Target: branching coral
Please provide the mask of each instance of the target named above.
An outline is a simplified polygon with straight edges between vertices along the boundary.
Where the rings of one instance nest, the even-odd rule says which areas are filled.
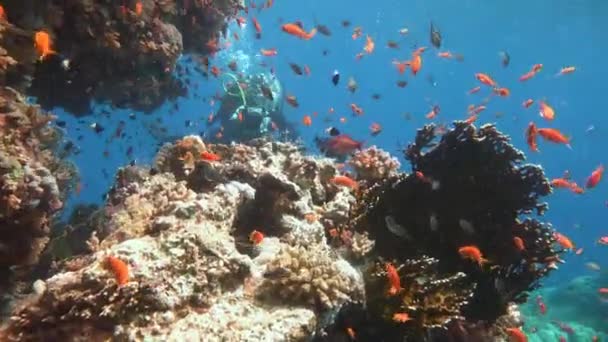
[[[267,267],[264,277],[264,281],[260,286],[257,293],[258,297],[270,301],[279,301],[308,306],[320,311],[338,307],[340,304],[361,298],[363,289],[356,289],[357,273],[344,261],[337,260],[331,255],[331,251],[318,245],[306,248],[302,247],[285,247],[274,260]]]

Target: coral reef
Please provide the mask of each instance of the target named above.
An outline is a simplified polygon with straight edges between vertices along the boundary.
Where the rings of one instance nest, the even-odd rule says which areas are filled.
[[[49,220],[63,205],[64,198],[74,179],[76,172],[72,165],[57,158],[54,153],[54,149],[61,137],[59,131],[46,124],[55,118],[51,115],[42,113],[38,107],[27,104],[19,94],[10,88],[4,87],[0,89],[0,241],[0,271],[5,272],[10,266],[21,265],[32,265],[36,263],[39,255],[47,243],[50,232]]]
[[[405,152],[414,169],[412,174],[397,174],[397,162],[387,154],[374,148],[357,152],[350,162],[362,187],[338,186],[334,180],[340,174],[334,160],[303,155],[301,146],[259,138],[246,144],[213,144],[191,135],[161,148],[151,169],[131,165],[120,170],[108,195],[103,218],[88,238],[87,249],[54,265],[51,278],[37,282],[36,291],[20,303],[0,337],[29,341],[44,337],[59,340],[81,335],[93,339],[113,338],[123,340],[161,339],[166,340],[204,339],[214,341],[235,339],[343,341],[356,340],[415,341],[441,340],[482,341],[507,339],[506,328],[523,327],[518,307],[560,259],[552,228],[534,218],[519,216],[546,209],[538,199],[551,191],[540,167],[522,164],[523,154],[508,144],[508,138],[489,125],[480,128],[458,121],[436,144],[433,126],[423,127]],[[481,251],[476,263],[459,255],[461,246],[474,246]],[[108,270],[109,259],[115,270]]]
[[[217,41],[221,32],[225,30],[227,18],[232,17],[242,5],[238,0],[197,1],[131,0],[119,3],[84,0],[66,2],[57,0],[43,3],[35,1],[8,0],[3,3],[7,13],[9,26],[18,31],[18,40],[11,39],[12,44],[4,47],[15,60],[5,59],[0,65],[12,65],[8,73],[12,85],[23,91],[28,82],[22,82],[23,75],[34,76],[27,93],[37,97],[40,104],[45,108],[61,106],[76,114],[90,113],[90,100],[107,101],[117,106],[149,111],[157,107],[167,99],[185,94],[186,89],[179,77],[184,75],[173,74],[178,57],[184,52],[213,53],[218,49]],[[35,63],[38,57],[32,45],[34,31],[44,28],[52,37],[52,48],[59,53],[43,60]],[[21,51],[9,47],[17,46]]]
[[[51,277],[42,282],[44,291],[32,294],[17,307],[2,337],[29,341],[44,337],[57,340],[86,335],[88,339],[115,338],[129,340],[152,338],[180,340],[205,336],[205,340],[247,339],[268,340],[302,340],[309,337],[342,304],[363,298],[364,286],[359,273],[326,243],[327,223],[344,224],[348,217],[342,210],[355,202],[348,189],[336,189],[327,180],[337,173],[332,160],[303,156],[296,145],[256,139],[248,145],[234,144],[230,146],[209,144],[194,136],[188,136],[160,150],[152,169],[129,166],[119,171],[114,186],[108,194],[105,209],[106,220],[90,239],[91,252],[74,256],[58,264]],[[105,262],[110,255],[128,264],[129,276],[125,284],[119,285]],[[258,245],[247,239],[254,228],[266,235]],[[199,157],[202,152],[212,152],[222,158],[211,163]],[[189,152],[197,157],[184,173],[184,165],[192,161],[182,156]],[[254,208],[259,206],[274,210],[260,215]],[[287,299],[275,306],[277,292]],[[265,321],[257,327],[255,321]]]
[[[390,276],[374,276],[377,272],[365,272],[367,310],[361,324],[352,326],[353,330],[363,329],[371,339],[387,336],[408,336],[421,341],[427,336],[441,336],[444,330],[459,324],[467,332],[482,322],[491,325],[507,313],[511,303],[523,303],[530,292],[539,286],[539,282],[555,265],[562,250],[556,246],[551,227],[532,218],[518,219],[521,214],[530,214],[534,209],[540,215],[547,206],[537,200],[552,191],[539,166],[523,164],[524,154],[508,144],[508,138],[489,124],[478,129],[464,122],[454,122],[454,128],[446,132],[437,143],[433,124],[419,130],[414,142],[404,151],[413,168],[413,174],[392,176],[364,190],[356,208],[351,229],[357,232],[367,232],[375,245],[366,257],[372,259],[389,260],[395,264],[403,289],[386,299]],[[480,263],[470,261],[460,256],[459,248],[472,245],[480,251]],[[439,285],[441,296],[434,295],[433,286],[426,286],[427,291],[415,292],[426,283]],[[515,237],[522,240],[526,250],[520,250],[514,242]],[[485,328],[475,333],[478,337],[491,331]],[[445,305],[440,309],[427,304],[438,303]],[[427,265],[412,270],[411,265]],[[402,324],[394,320],[406,320]]]

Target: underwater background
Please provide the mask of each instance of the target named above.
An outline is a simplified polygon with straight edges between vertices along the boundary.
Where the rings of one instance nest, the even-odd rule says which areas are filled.
[[[607,32],[608,2],[588,0],[558,1],[543,0],[506,2],[473,0],[379,1],[245,1],[248,13],[241,9],[227,21],[225,33],[217,42],[217,52],[184,51],[177,60],[173,75],[184,82],[188,94],[167,99],[144,111],[106,101],[92,102],[90,108],[76,115],[48,94],[43,101],[26,91],[28,103],[39,103],[58,118],[50,124],[62,132],[61,145],[70,144],[69,160],[77,166],[78,180],[67,193],[63,209],[55,215],[55,234],[81,205],[104,206],[118,169],[127,165],[151,165],[162,146],[192,133],[212,142],[223,122],[210,123],[209,116],[219,113],[229,74],[269,73],[270,68],[282,88],[280,112],[286,122],[270,133],[276,141],[296,141],[306,147],[305,154],[321,156],[325,152],[317,139],[333,128],[363,143],[364,148],[374,145],[398,158],[403,172],[413,171],[401,151],[415,139],[417,130],[430,122],[450,128],[453,121],[470,119],[470,104],[486,106],[473,125],[495,123],[497,129],[510,137],[512,145],[526,154],[526,162],[541,165],[548,180],[560,178],[568,171],[570,179],[583,186],[594,169],[607,162],[608,122],[604,109],[605,83],[608,72],[602,57],[608,52]],[[558,188],[542,200],[550,205],[542,218],[574,243],[575,247],[560,256],[566,262],[541,281],[543,288],[533,291],[520,309],[529,341],[603,341],[608,339],[608,296],[597,291],[608,286],[608,241],[598,242],[608,234],[604,221],[608,210],[607,184],[603,182],[581,194]],[[570,139],[571,148],[539,139],[539,152],[532,152],[526,134],[530,121],[538,126],[557,129]],[[318,33],[310,39],[300,39],[282,31],[281,25],[300,20],[305,31],[320,25],[332,32]],[[408,61],[415,49],[426,46],[420,71],[413,76],[410,65],[401,75],[393,61]],[[474,76],[478,73],[488,74],[501,86],[511,91],[508,96],[497,95]],[[555,113],[555,120],[545,120],[539,113],[539,101],[549,103]],[[201,57],[207,55],[209,66],[219,67],[218,77],[202,71]],[[440,47],[433,46],[429,34],[431,24],[441,33]],[[524,82],[519,79],[537,63],[543,66],[532,78]],[[62,60],[72,60],[65,42],[56,48]],[[362,52],[368,36],[376,43],[372,53]],[[149,15],[155,1],[144,1],[144,15]],[[297,96],[297,108],[285,102],[286,95]],[[260,49],[276,49],[276,56],[261,56]],[[299,76],[289,63],[310,69]],[[350,104],[355,104],[364,110],[362,115],[354,115]],[[440,110],[433,119],[425,117],[436,105]],[[350,37],[357,26],[362,30],[361,38]],[[11,22],[11,1],[3,5]],[[136,7],[135,3],[117,1],[117,6]],[[562,68],[574,66],[575,72],[560,74]],[[346,86],[350,78],[356,82],[356,91]],[[382,127],[377,134],[369,130],[374,123]],[[257,19],[262,30],[257,34],[252,19]],[[337,70],[341,78],[337,85],[331,80]],[[528,109],[522,105],[528,98],[535,101]],[[231,71],[230,62],[237,62],[238,71]],[[449,51],[454,56],[446,58],[437,54]],[[236,17],[246,18],[243,24],[237,22]],[[187,1],[178,1],[178,6],[186,6]],[[478,93],[469,91],[480,85]],[[193,0],[191,7],[203,2]]]

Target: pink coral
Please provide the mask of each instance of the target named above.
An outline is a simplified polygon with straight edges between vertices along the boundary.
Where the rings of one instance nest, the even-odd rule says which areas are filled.
[[[387,177],[392,176],[397,174],[397,171],[401,166],[398,160],[385,151],[374,146],[372,146],[363,150],[355,152],[353,156],[348,160],[348,164],[353,168],[359,179],[375,182]]]

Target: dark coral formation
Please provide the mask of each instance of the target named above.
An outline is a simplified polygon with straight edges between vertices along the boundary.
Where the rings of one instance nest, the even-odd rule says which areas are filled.
[[[548,195],[552,191],[540,167],[522,163],[525,155],[508,143],[508,137],[497,131],[493,124],[477,128],[464,122],[455,122],[454,127],[434,143],[436,136],[433,124],[419,130],[414,142],[404,151],[413,168],[413,174],[394,176],[366,190],[359,203],[354,225],[354,230],[367,231],[375,246],[368,257],[396,261],[405,293],[393,298],[394,303],[386,304],[386,278],[367,292],[367,305],[369,309],[379,304],[383,309],[381,322],[391,319],[390,314],[402,311],[407,312],[412,320],[404,325],[417,329],[405,329],[402,334],[414,334],[410,330],[431,334],[437,327],[448,328],[447,322],[456,320],[493,322],[506,313],[510,302],[521,303],[525,301],[529,292],[539,286],[539,280],[547,274],[559,259],[560,249],[554,249],[555,240],[551,226],[530,218],[519,220],[521,214],[543,213],[547,205],[538,202],[540,197]],[[442,315],[442,320],[428,319],[439,312],[435,309],[430,309],[421,304],[433,300],[434,296],[425,293],[421,294],[422,301],[417,303],[406,298],[410,287],[421,279],[445,279],[442,295],[456,299]],[[489,262],[481,266],[459,256],[459,247],[472,245],[478,247]],[[435,265],[412,272],[408,265],[422,255],[427,255],[437,261]],[[523,239],[525,250],[519,250],[514,242],[515,237]],[[374,277],[366,277],[368,287],[376,281]],[[465,296],[470,291],[471,295],[462,306]],[[409,279],[411,273],[419,275]]]
[[[3,3],[8,15],[8,22],[17,27],[22,34],[17,45],[30,55],[17,56],[10,54],[16,61],[8,78],[22,86],[22,74],[35,76],[28,92],[37,97],[40,104],[46,109],[61,105],[76,114],[90,112],[90,100],[108,101],[114,105],[146,111],[152,110],[168,99],[185,94],[186,88],[174,73],[178,57],[185,52],[209,53],[215,52],[220,32],[225,30],[226,20],[236,14],[241,5],[238,0],[190,1],[159,0],[97,1],[86,0],[70,1],[34,1],[10,0]],[[53,48],[60,53],[35,64],[37,57],[32,44],[34,31],[44,29],[51,34],[54,44]],[[141,14],[135,9],[139,2],[142,6]],[[69,69],[62,63],[66,59],[70,61]],[[17,52],[7,48],[10,53]]]

